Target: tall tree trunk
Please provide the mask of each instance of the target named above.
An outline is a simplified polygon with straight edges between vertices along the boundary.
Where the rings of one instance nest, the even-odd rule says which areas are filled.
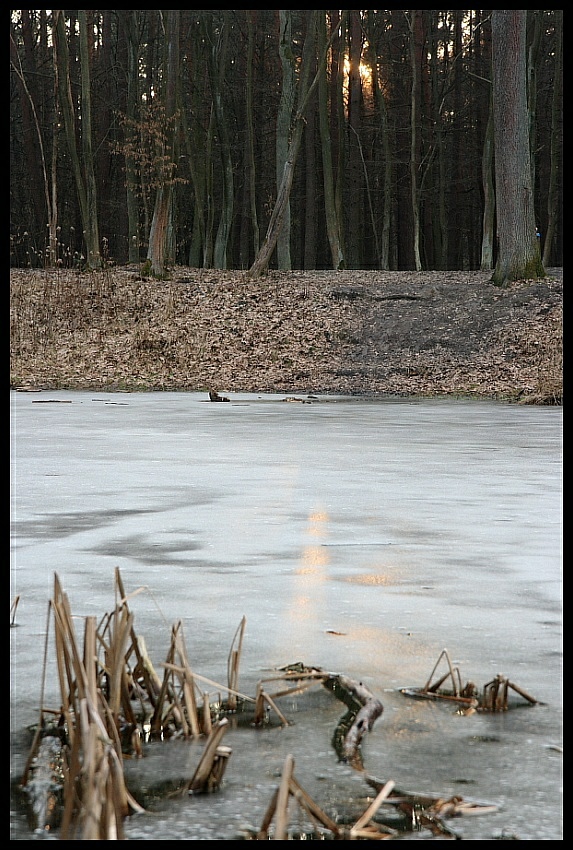
[[[391,216],[391,204],[393,165],[390,141],[390,132],[385,94],[382,90],[378,74],[376,40],[373,19],[374,12],[369,10],[366,17],[368,52],[370,63],[375,104],[376,115],[379,125],[379,132],[382,140],[381,151],[377,151],[376,162],[381,162],[381,167],[383,171],[382,184],[383,202],[381,236],[379,242],[378,268],[383,269],[389,269]]]
[[[223,21],[220,31],[215,38],[209,17],[207,32],[212,45],[208,60],[209,76],[213,100],[213,112],[219,143],[221,161],[222,195],[221,213],[214,244],[213,264],[215,268],[226,269],[228,265],[228,252],[234,208],[234,180],[229,135],[223,97],[224,82],[228,58],[227,53],[229,38],[229,21]]]
[[[310,70],[314,59],[314,38],[310,37],[305,40],[303,51],[299,87],[298,105],[293,127],[289,149],[282,180],[271,216],[264,242],[247,274],[250,279],[258,278],[266,274],[271,257],[277,243],[278,236],[283,225],[284,217],[290,194],[295,168],[304,128],[304,118],[310,97],[318,84],[320,77],[320,66],[311,85],[309,85]],[[320,14],[320,10],[313,10],[313,19],[309,28],[309,35],[316,32],[316,15]],[[320,56],[320,63],[327,61],[325,56]]]
[[[74,109],[71,90],[69,52],[68,47],[64,14],[63,10],[54,10],[53,39],[54,43],[57,67],[58,93],[68,147],[74,175],[84,237],[85,239],[88,265],[95,267],[101,265],[97,232],[97,217],[94,223],[90,219],[94,200],[91,190],[89,201],[76,141],[76,130]],[[89,122],[88,116],[82,115],[82,120]],[[87,134],[87,130],[83,126],[83,133]]]
[[[342,250],[340,235],[340,224],[336,209],[332,154],[332,146],[330,132],[328,110],[327,66],[325,61],[319,67],[318,111],[319,115],[319,126],[321,142],[323,180],[324,190],[326,227],[333,269],[342,269],[344,265],[344,258]],[[319,56],[326,55],[327,34],[325,16],[321,13],[317,18],[317,35]]]
[[[185,98],[182,91],[178,91],[178,101],[181,118],[180,125],[191,181],[193,205],[191,235],[187,261],[190,267],[207,267],[206,254],[207,225],[206,221],[207,205],[207,173],[211,168],[211,158],[212,149],[211,138],[197,117],[203,114],[206,98],[200,84],[193,85],[196,68],[205,67],[208,61],[206,51],[211,47],[205,43],[200,25],[196,24],[195,29],[199,33],[199,37],[189,38],[187,50],[188,56],[185,64],[186,74],[186,84],[191,93]],[[212,251],[209,258],[209,266],[212,262]]]
[[[494,267],[495,258],[494,254],[495,244],[495,190],[494,167],[494,128],[493,105],[491,71],[491,20],[489,14],[482,17],[479,22],[481,34],[481,38],[477,40],[476,51],[477,66],[476,71],[484,91],[484,96],[479,98],[478,108],[480,116],[479,122],[485,129],[483,136],[483,144],[481,162],[481,182],[483,198],[482,217],[480,270],[491,271]]]
[[[344,180],[345,166],[344,141],[346,118],[345,114],[344,95],[345,75],[344,70],[345,58],[345,51],[344,47],[348,16],[348,11],[330,10],[330,105],[330,133],[332,152],[336,217],[338,222],[339,238],[344,261],[346,267],[346,238],[344,222]]]
[[[127,82],[125,139],[127,147],[127,152],[125,158],[126,182],[126,202],[128,222],[128,257],[129,263],[139,263],[139,209],[137,195],[137,177],[134,156],[129,152],[132,148],[138,109],[139,71],[139,46],[137,34],[137,24],[138,10],[118,10],[118,15],[124,30],[127,53],[127,66],[126,70]]]
[[[439,12],[434,11],[430,31],[431,37],[430,48],[431,52],[430,65],[431,100],[431,114],[433,129],[433,138],[432,143],[435,161],[434,206],[432,210],[431,221],[433,268],[447,270],[448,226],[446,195],[448,183],[447,175],[448,171],[445,153],[443,117],[443,86],[441,81],[440,66],[440,53],[442,57],[447,53],[448,47],[440,32],[440,21]]]
[[[411,59],[408,48],[411,36],[408,15],[402,10],[389,10],[389,30],[385,42],[389,59],[388,65],[389,113],[392,122],[396,169],[393,196],[393,221],[391,239],[392,268],[412,270],[415,266],[413,246],[412,198],[410,173],[411,141]]]
[[[529,138],[529,119],[527,102],[526,45],[526,10],[492,10],[492,47],[496,196],[499,251],[492,282],[499,286],[506,286],[514,280],[545,277],[537,236],[531,177]]]
[[[362,30],[359,10],[349,10],[349,59],[348,82],[348,124],[346,152],[346,170],[347,181],[346,194],[347,198],[345,224],[347,236],[346,251],[346,258],[350,268],[361,268],[363,259],[362,249],[364,230],[363,202],[364,194],[363,168],[361,162],[362,89],[361,85],[360,66],[362,51]]]
[[[308,110],[304,136],[305,140],[305,153],[304,162],[305,174],[304,244],[303,248],[304,252],[303,268],[307,270],[316,269],[317,251],[317,228],[318,224],[317,191],[318,180],[316,154],[316,122],[315,118],[317,101],[314,93]]]
[[[168,254],[171,240],[174,163],[175,124],[177,101],[177,78],[179,67],[179,10],[168,10],[165,14],[166,54],[164,66],[163,92],[165,111],[165,148],[162,152],[160,183],[157,189],[149,239],[149,244],[147,257],[151,264],[151,272],[154,277],[164,278],[166,274],[166,263],[174,259]]]
[[[562,10],[555,10],[556,19],[555,30],[555,55],[554,82],[551,111],[550,173],[547,200],[547,228],[544,236],[543,259],[544,266],[549,267],[552,263],[552,252],[557,226],[560,197],[558,187],[559,183],[558,179],[560,167],[562,145],[560,136],[562,99]]]
[[[537,68],[539,62],[541,38],[544,10],[527,10],[527,24],[526,29],[528,42],[526,63],[527,73],[527,104],[529,115],[529,135],[530,157],[532,177],[531,183],[535,196],[536,188],[536,159],[535,154],[537,147]]]
[[[411,140],[410,163],[411,199],[413,223],[413,242],[415,269],[419,272],[422,268],[420,254],[420,218],[418,178],[420,166],[421,150],[421,105],[420,101],[421,83],[421,70],[423,39],[422,16],[422,10],[411,10],[410,27],[410,50],[412,81],[411,88]]]
[[[246,71],[246,125],[247,133],[246,137],[248,185],[248,190],[254,256],[256,256],[260,246],[260,234],[257,210],[255,146],[254,112],[253,105],[254,59],[255,40],[254,35],[257,10],[246,10],[248,29],[247,64]]]
[[[450,214],[449,252],[449,268],[464,269],[465,263],[466,202],[465,198],[463,174],[462,131],[463,126],[462,105],[463,100],[462,87],[462,20],[463,10],[453,10],[454,29],[453,40],[453,58],[451,69],[453,90],[452,95],[452,122],[451,143],[448,167],[451,188],[449,208]],[[465,153],[466,157],[469,153],[466,149]]]
[[[52,145],[53,154],[51,174],[52,178],[50,183],[41,129],[32,90],[28,85],[24,69],[21,63],[13,35],[11,22],[10,54],[12,66],[17,76],[23,92],[22,109],[26,155],[32,174],[32,178],[42,176],[37,182],[43,185],[45,209],[48,227],[48,250],[43,262],[53,268],[57,259],[57,192],[56,171],[57,133],[57,120],[54,120]],[[44,223],[44,211],[39,208],[39,196],[33,193],[36,222],[35,230],[40,230],[39,225]],[[31,30],[29,23],[28,10],[22,10],[23,22],[23,36],[25,40],[31,39]],[[31,57],[26,64],[31,64],[31,76],[34,77],[34,64]],[[39,155],[37,157],[33,141],[36,137]],[[32,257],[27,261],[32,264]],[[53,69],[57,70],[56,62]]]
[[[125,205],[117,203],[117,181],[114,165],[116,161],[109,140],[115,118],[114,113],[119,107],[115,91],[115,79],[116,69],[122,58],[122,48],[117,21],[118,17],[114,10],[89,10],[88,15],[88,29],[90,52],[90,60],[93,66],[92,80],[98,80],[99,104],[91,111],[92,115],[95,182],[96,182],[102,257],[104,263],[110,256],[110,247],[114,245],[114,259],[122,263],[126,261],[127,255],[123,241],[126,235]],[[101,32],[97,50],[93,44],[94,25],[93,16],[100,16]],[[121,245],[121,254],[117,253]]]
[[[206,224],[206,204],[205,200],[207,192],[207,170],[210,166],[209,156],[211,149],[207,144],[207,135],[201,138],[201,129],[196,126],[189,128],[189,121],[185,119],[187,111],[182,105],[181,110],[183,129],[183,138],[188,161],[194,200],[193,211],[193,220],[188,258],[188,262],[191,267],[200,267],[205,266]]]
[[[10,57],[12,66],[18,76],[23,94],[21,101],[24,156],[27,168],[30,187],[46,186],[46,167],[40,123],[37,112],[37,105],[41,102],[39,96],[39,79],[30,14],[30,10],[21,10],[22,22],[22,37],[24,44],[24,58],[20,59],[14,36],[13,19],[10,20]],[[50,219],[49,199],[34,191],[30,193],[32,216],[33,220],[28,223],[28,227],[31,232],[41,232],[45,227],[46,208]],[[45,201],[49,204],[44,207]],[[40,151],[39,157],[37,145]]]
[[[78,16],[80,47],[81,85],[81,114],[82,122],[81,133],[86,190],[86,206],[87,216],[84,222],[84,233],[87,249],[87,262],[89,268],[99,268],[103,264],[100,252],[98,217],[97,196],[92,141],[91,75],[90,70],[90,55],[88,45],[88,24],[86,10],[78,10]]]
[[[485,134],[482,157],[482,182],[484,203],[483,207],[482,230],[481,258],[480,269],[484,271],[493,269],[494,255],[495,199],[494,170],[494,134],[493,103],[490,97],[490,112]]]
[[[292,20],[293,10],[279,10],[279,53],[282,71],[282,86],[277,118],[276,145],[276,173],[277,193],[280,188],[287,163],[289,151],[289,141],[295,98],[295,74],[294,57],[292,47]],[[280,270],[291,270],[291,264],[290,241],[291,237],[290,216],[290,201],[287,200],[283,215],[283,223],[277,239],[277,265]]]

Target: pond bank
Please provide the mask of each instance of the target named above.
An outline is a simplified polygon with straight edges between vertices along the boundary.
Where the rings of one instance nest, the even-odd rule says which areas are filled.
[[[563,269],[552,269],[544,280],[519,282],[504,290],[493,286],[485,272],[272,272],[260,282],[248,282],[243,273],[175,267],[168,281],[160,282],[140,278],[138,267],[122,267],[89,274],[11,269],[11,387],[28,389],[157,390],[314,393],[357,395],[458,396],[505,399],[537,404],[562,403],[562,327]]]

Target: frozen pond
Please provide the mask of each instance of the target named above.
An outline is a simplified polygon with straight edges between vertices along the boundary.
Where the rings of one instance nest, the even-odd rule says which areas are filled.
[[[144,588],[130,603],[137,633],[143,635],[156,666],[164,661],[172,625],[181,619],[191,666],[200,675],[225,684],[230,644],[243,615],[247,622],[240,673],[240,691],[254,695],[256,683],[277,667],[299,661],[360,680],[384,702],[384,712],[362,747],[366,770],[407,790],[461,796],[498,805],[497,813],[449,822],[460,837],[478,841],[512,835],[524,840],[562,840],[562,409],[460,400],[310,398],[285,404],[285,395],[232,394],[230,404],[210,404],[205,393],[110,393],[49,391],[11,394],[11,601],[20,595],[15,628],[11,628],[11,773],[17,778],[29,751],[23,729],[37,720],[48,604],[57,572],[75,615],[101,617],[114,607],[114,568],[119,567],[127,593]],[[321,689],[281,707],[294,723],[285,729],[235,729],[224,740],[233,750],[222,789],[215,795],[162,803],[155,811],[128,819],[127,840],[232,840],[244,822],[258,827],[277,782],[286,753],[294,754],[297,780],[331,814],[350,797],[370,794],[361,777],[336,759],[330,738],[345,707]],[[407,698],[398,689],[423,686],[444,647],[466,679],[483,686],[501,672],[541,702],[501,714],[460,717],[447,705]],[[176,771],[195,763],[203,745],[172,741],[130,770]],[[22,813],[12,805],[11,840],[31,839]],[[43,704],[59,706],[56,678],[48,678]]]

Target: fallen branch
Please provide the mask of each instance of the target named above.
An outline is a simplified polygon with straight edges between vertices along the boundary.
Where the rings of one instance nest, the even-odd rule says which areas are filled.
[[[331,691],[349,707],[349,711],[340,722],[335,734],[336,748],[340,758],[359,770],[363,769],[361,753],[359,749],[364,735],[372,729],[376,720],[383,712],[383,704],[360,682],[355,682],[344,675],[331,676],[323,682],[324,686]]]

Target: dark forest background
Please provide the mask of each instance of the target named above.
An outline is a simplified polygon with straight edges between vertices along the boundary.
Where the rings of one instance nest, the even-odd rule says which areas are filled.
[[[158,193],[168,193],[169,262],[193,267],[249,269],[268,226],[289,149],[306,67],[317,80],[306,109],[287,218],[271,266],[307,270],[343,267],[355,269],[488,269],[495,263],[495,199],[492,114],[491,10],[182,10],[171,19],[160,10],[11,10],[10,145],[10,208],[11,266],[80,265],[85,262],[85,221],[92,223],[104,261],[120,264],[146,261]],[[535,210],[544,266],[562,265],[562,10],[527,10],[527,96]]]

